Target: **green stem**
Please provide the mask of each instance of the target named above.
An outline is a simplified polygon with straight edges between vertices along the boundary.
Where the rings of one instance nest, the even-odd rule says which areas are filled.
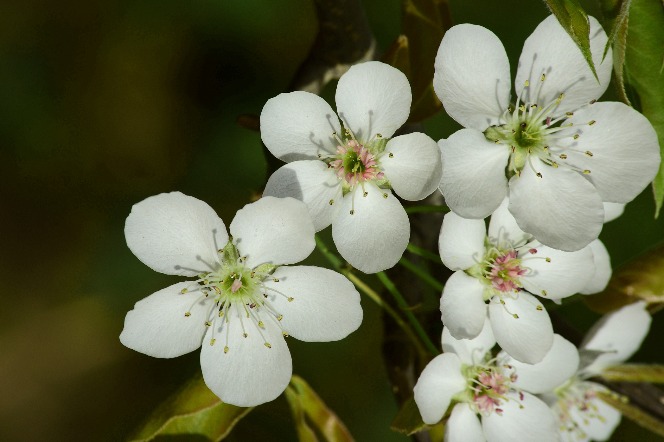
[[[404,258],[399,259],[399,264],[400,264],[407,269],[424,282],[439,292],[442,292],[444,285],[425,271],[424,271],[410,261]]]
[[[426,350],[417,336],[409,326],[394,309],[381,298],[379,294],[357,276],[351,272],[351,270],[343,267],[342,262],[334,253],[330,251],[323,241],[316,235],[315,240],[318,248],[328,260],[336,270],[348,278],[357,288],[360,291],[366,295],[387,313],[407,335],[415,345],[421,354],[425,354]]]
[[[405,209],[408,214],[419,213],[446,213],[450,210],[447,206],[431,205],[421,205],[417,206],[413,206],[407,207]]]
[[[440,352],[432,342],[411,310],[405,299],[394,284],[384,272],[378,272],[376,275],[386,288],[393,296],[398,305],[406,316],[416,333],[424,343],[428,350],[434,355],[438,355]]]
[[[424,258],[430,261],[438,264],[442,264],[442,260],[441,260],[440,256],[416,245],[409,243],[407,246],[407,250],[412,253],[419,256]]]

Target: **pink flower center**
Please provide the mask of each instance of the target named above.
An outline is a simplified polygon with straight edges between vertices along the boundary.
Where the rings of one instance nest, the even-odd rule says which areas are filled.
[[[351,187],[363,182],[376,179],[382,179],[384,174],[380,169],[374,155],[365,147],[355,140],[350,140],[344,145],[337,146],[337,152],[336,159],[330,162],[329,166],[335,170],[338,177],[345,180]]]
[[[499,414],[503,412],[499,407],[502,401],[507,399],[505,397],[509,390],[509,384],[517,379],[515,374],[508,377],[499,372],[491,370],[482,372],[477,376],[473,390],[473,401],[479,412],[483,414],[489,414],[495,412]]]
[[[511,250],[506,253],[496,256],[488,269],[487,276],[491,283],[493,288],[501,292],[518,291],[521,286],[519,278],[527,272],[526,268],[521,267],[521,262],[515,250]]]

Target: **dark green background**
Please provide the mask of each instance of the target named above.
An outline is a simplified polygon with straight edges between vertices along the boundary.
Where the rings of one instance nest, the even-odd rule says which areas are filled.
[[[307,54],[318,28],[311,0],[175,1],[70,1],[66,4],[41,0],[0,4],[0,216],[2,303],[0,310],[0,440],[123,440],[155,406],[198,370],[198,352],[172,360],[153,359],[124,348],[118,340],[125,313],[141,298],[180,279],[157,274],[138,261],[124,244],[123,226],[132,204],[154,194],[178,190],[210,203],[228,224],[237,210],[260,194],[266,171],[259,135],[235,124],[238,114],[258,114],[266,100],[283,91]],[[295,372],[306,378],[360,441],[406,440],[388,429],[396,407],[381,359],[382,325],[377,307],[364,298],[365,321],[358,331],[343,342],[312,344],[289,340]],[[524,39],[548,13],[542,3],[527,1],[451,1],[454,21],[485,25],[503,40],[514,69]],[[649,189],[627,208],[626,216],[606,226],[602,235],[616,266],[663,239],[664,221],[653,221],[654,206]],[[286,401],[282,397],[250,414],[233,435],[233,440],[293,440],[295,435]],[[381,53],[400,33],[400,0],[364,0],[364,5]],[[664,362],[657,340],[664,328],[656,317],[657,326],[635,360]],[[439,140],[459,127],[441,113],[424,124],[429,135]],[[564,310],[583,330],[597,317],[578,303]],[[626,438],[632,427],[624,425],[614,439]],[[652,436],[637,431],[628,437],[641,440]],[[324,93],[333,97],[334,83]]]

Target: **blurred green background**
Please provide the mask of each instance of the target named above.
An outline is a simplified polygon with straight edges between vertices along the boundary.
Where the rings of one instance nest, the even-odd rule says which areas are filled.
[[[285,90],[310,48],[319,29],[312,0],[173,1],[129,0],[115,2],[27,0],[0,4],[0,170],[4,178],[0,188],[1,281],[0,338],[0,441],[123,440],[158,405],[199,369],[197,352],[172,360],[153,359],[124,348],[118,340],[125,314],[135,302],[178,279],[155,273],[138,261],[125,246],[123,226],[132,204],[154,194],[178,190],[208,202],[228,224],[237,210],[259,195],[267,174],[259,134],[240,127],[235,120],[240,114],[258,114],[266,100]],[[359,330],[343,342],[312,344],[289,340],[295,372],[304,377],[361,441],[407,440],[388,428],[397,409],[381,358],[381,312],[364,298],[365,321]],[[488,27],[504,41],[514,70],[523,41],[547,13],[542,2],[450,0],[454,23],[471,22]],[[653,221],[654,206],[649,189],[628,207],[624,217],[606,226],[602,235],[616,267],[664,238],[664,220]],[[289,441],[296,438],[286,400],[281,398],[252,412],[235,430],[231,440]],[[400,0],[363,0],[380,55],[400,33]],[[636,361],[664,361],[658,339],[664,329],[659,317]],[[428,134],[436,139],[450,135],[459,126],[441,113],[424,124]],[[578,302],[565,309],[582,330],[597,318]],[[614,439],[647,440],[654,436],[624,424]],[[330,84],[325,95],[332,96],[335,84]]]

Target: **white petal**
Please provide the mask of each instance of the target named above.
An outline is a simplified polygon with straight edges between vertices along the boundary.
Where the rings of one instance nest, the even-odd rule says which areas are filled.
[[[535,364],[529,364],[521,362],[511,358],[505,360],[506,363],[513,366],[517,375],[517,380],[512,385],[518,388],[527,391],[533,394],[540,394],[552,391],[570,379],[577,371],[580,359],[578,351],[574,345],[559,335],[555,334],[552,347],[543,360]]]
[[[500,406],[503,411],[502,415],[494,413],[482,417],[482,424],[485,436],[488,442],[509,442],[520,441],[555,442],[559,441],[558,430],[554,415],[546,404],[533,395],[524,392],[522,401],[516,393],[508,393],[509,401],[504,401]]]
[[[296,263],[306,258],[315,248],[314,234],[315,230],[305,204],[293,198],[276,198],[268,196],[246,206],[238,211],[230,226],[230,232],[241,256],[246,257],[246,266],[252,268],[265,263],[271,263],[277,265]]]
[[[500,347],[512,357],[522,362],[533,364],[541,361],[552,346],[553,340],[553,328],[548,314],[537,298],[522,290],[516,299],[504,297],[504,305],[500,303],[496,296],[490,301],[488,309],[494,335]]]
[[[450,329],[450,333],[457,339],[472,339],[478,336],[483,327],[487,309],[483,298],[484,286],[478,279],[470,276],[461,271],[457,271],[449,278],[444,287],[440,302],[441,319],[444,325]]]
[[[330,225],[332,221],[337,214],[341,203],[342,191],[340,181],[332,170],[324,162],[317,160],[305,161],[297,161],[284,165],[271,175],[262,196],[290,197],[303,201],[307,206],[310,215],[313,221],[316,231],[320,231]]]
[[[579,292],[590,282],[595,269],[591,247],[587,246],[577,252],[567,252],[558,250],[545,246],[531,248],[537,253],[529,253],[524,257],[522,262],[523,266],[531,270],[520,279],[524,288],[534,294],[551,299],[559,299],[570,296]]]
[[[336,92],[336,102],[339,115],[346,127],[350,129],[358,140],[366,141],[379,134],[386,138],[391,137],[397,129],[405,123],[409,115],[412,98],[410,85],[407,78],[401,71],[382,62],[372,61],[352,66],[339,80]]]
[[[440,182],[442,171],[441,154],[436,142],[426,135],[418,132],[396,137],[387,142],[385,151],[381,157],[380,164],[395,193],[404,199],[412,201],[420,200],[427,197],[436,190]]]
[[[560,250],[573,251],[581,249],[597,238],[603,225],[603,206],[601,198],[593,186],[578,173],[562,167],[556,168],[544,165],[538,158],[532,158],[533,168],[542,174],[541,179],[528,168],[524,169],[520,177],[515,175],[510,181],[510,195],[509,210],[514,216],[520,228],[531,234],[544,244]]]
[[[284,391],[290,380],[292,372],[292,362],[289,350],[279,328],[271,321],[265,321],[264,327],[259,334],[257,325],[245,319],[247,337],[243,336],[239,318],[233,314],[229,325],[219,319],[208,331],[203,342],[200,360],[203,377],[206,384],[223,402],[242,407],[255,406],[275,399]],[[215,340],[214,345],[210,345],[213,335]]]
[[[484,220],[470,219],[463,218],[453,212],[449,212],[444,217],[439,238],[439,252],[442,260],[445,265],[452,270],[464,270],[469,268],[482,261],[485,251],[484,243],[486,235],[486,228]]]
[[[569,411],[571,418],[578,424],[580,428],[591,440],[598,441],[607,441],[620,422],[621,418],[621,413],[598,398],[589,400],[589,408],[582,410],[577,407],[572,406]],[[602,386],[589,382],[583,384],[596,385],[600,391],[607,391]]]
[[[466,386],[466,380],[461,373],[461,363],[459,359],[455,354],[440,354],[429,362],[422,372],[414,388],[414,398],[424,422],[428,424],[434,424],[438,422],[445,413],[450,403],[452,396],[464,390]]]
[[[465,403],[457,403],[454,407],[451,413],[450,417],[445,426],[445,442],[486,442],[482,428],[481,423],[475,412],[471,410],[470,406]]]
[[[450,116],[463,126],[481,131],[492,125],[498,124],[499,118],[508,105],[510,96],[510,71],[509,62],[504,47],[496,35],[484,27],[470,24],[461,24],[452,27],[445,32],[435,60],[434,88],[446,111]]]
[[[174,275],[194,276],[202,272],[211,271],[217,264],[217,250],[224,247],[228,241],[228,234],[223,222],[209,205],[202,201],[178,192],[167,193],[150,197],[134,205],[125,225],[125,235],[128,247],[144,263],[157,272]]]
[[[189,282],[181,282],[161,290],[137,302],[132,310],[127,313],[123,329],[120,336],[120,341],[127,347],[153,357],[168,358],[176,357],[190,352],[200,347],[202,338],[206,330],[205,323],[208,319],[210,309],[212,305],[212,300],[201,296],[199,290],[181,295],[181,290],[195,285]],[[192,313],[187,318],[184,314],[188,312]]]
[[[314,94],[302,91],[281,94],[268,100],[262,110],[260,117],[260,125],[261,139],[271,153],[277,157],[287,162],[305,159],[317,159],[317,154],[330,154],[335,152],[337,143],[332,133],[340,133],[340,125],[336,114],[325,100]]]
[[[640,301],[623,307],[618,310],[606,315],[591,328],[580,348],[607,352],[596,359],[586,370],[591,373],[599,373],[605,368],[624,362],[628,359],[637,351],[648,332],[652,320],[644,302]]]
[[[491,326],[490,322],[485,314],[484,323],[481,332],[474,339],[456,339],[451,335],[448,327],[443,327],[441,339],[442,348],[445,353],[455,353],[465,365],[481,365],[484,361],[485,355],[494,347],[496,343]]]
[[[533,237],[520,229],[513,216],[508,209],[509,199],[505,198],[498,208],[491,214],[488,231],[488,235],[492,242],[502,248],[514,248],[525,243]]]
[[[447,139],[439,142],[442,153],[444,167],[440,187],[446,202],[450,209],[462,216],[468,218],[483,218],[489,215],[500,205],[507,193],[507,179],[505,175],[505,169],[509,155],[509,149],[504,146],[488,141],[481,132],[471,129],[463,129],[454,133]]]
[[[589,246],[593,253],[593,259],[595,270],[592,277],[579,293],[586,294],[593,294],[601,292],[607,287],[612,275],[612,268],[608,251],[602,242],[598,239],[589,244],[591,245]]]
[[[604,210],[604,223],[606,223],[614,220],[621,216],[624,212],[625,204],[619,203],[603,202]]]
[[[265,292],[276,313],[283,315],[281,324],[285,332],[300,340],[322,342],[340,340],[356,330],[361,324],[363,315],[359,294],[352,283],[343,275],[328,269],[310,266],[279,267],[273,275],[279,282],[268,281],[263,285],[272,289]],[[286,297],[291,297],[293,301],[288,301]]]
[[[581,52],[573,41],[554,16],[550,14],[534,31],[525,42],[519,61],[515,83],[516,93],[528,102],[546,105],[555,101],[562,92],[566,95],[556,110],[558,115],[577,109],[602,95],[608,86],[612,69],[612,52],[608,51],[607,56],[602,60],[604,50],[607,40],[607,36],[595,18],[589,16],[590,26],[590,44],[592,56],[599,81],[594,76]],[[522,92],[527,79],[530,84],[530,91]],[[542,84],[540,78],[544,72],[546,79]],[[535,92],[540,88],[539,93],[535,97]]]
[[[366,197],[360,187],[344,197],[340,214],[332,225],[332,235],[338,251],[351,265],[365,273],[374,273],[388,269],[395,265],[401,257],[407,246],[410,235],[410,226],[407,214],[400,203],[390,190],[382,190],[372,183],[367,183],[364,187]]]
[[[592,171],[587,177],[597,189],[603,200],[620,203],[626,203],[632,200],[651,183],[658,171],[660,162],[659,144],[656,132],[646,117],[627,105],[617,102],[601,102],[577,111],[567,121],[578,127],[577,131],[578,139],[561,140],[570,148],[568,152],[568,162],[583,170]],[[591,152],[592,156],[587,155],[583,152]],[[594,120],[592,125],[586,124]]]

